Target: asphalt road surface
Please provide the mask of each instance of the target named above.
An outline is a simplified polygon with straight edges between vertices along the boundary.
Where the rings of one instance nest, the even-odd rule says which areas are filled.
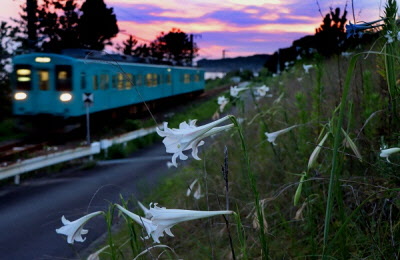
[[[70,170],[48,177],[23,181],[20,186],[0,186],[0,259],[14,260],[54,259],[80,259],[84,256],[80,253],[105,232],[106,228],[104,218],[98,215],[84,226],[89,230],[84,243],[75,242],[73,246],[66,243],[66,236],[58,234],[54,230],[62,226],[61,218],[64,214],[68,220],[73,221],[88,213],[100,210],[107,210],[110,202],[119,202],[120,193],[126,198],[133,197],[142,199],[144,194],[149,193],[161,177],[173,174],[175,168],[167,169],[166,162],[172,158],[165,153],[165,147],[160,143],[135,153],[126,163],[99,165],[89,170]]]

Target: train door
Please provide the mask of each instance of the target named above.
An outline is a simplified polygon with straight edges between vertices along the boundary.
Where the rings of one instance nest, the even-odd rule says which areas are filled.
[[[56,105],[56,101],[54,97],[54,90],[51,86],[51,78],[54,73],[53,69],[43,67],[45,68],[34,68],[32,77],[34,89],[33,94],[34,105],[35,109],[38,114],[45,114],[52,113],[53,109]]]

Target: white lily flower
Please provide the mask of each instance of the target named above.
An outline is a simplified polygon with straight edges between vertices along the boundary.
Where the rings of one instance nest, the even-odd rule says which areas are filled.
[[[245,121],[245,119],[240,117],[238,117],[237,120],[238,123],[241,124]]]
[[[329,133],[326,133],[322,140],[320,142],[316,147],[312,153],[309,159],[308,164],[308,169],[311,169],[317,158],[319,154],[324,143],[328,137]]]
[[[266,96],[266,93],[271,89],[265,85],[262,86],[257,88],[256,87],[256,91],[257,95],[262,97]]]
[[[134,213],[129,211],[121,206],[117,204],[115,204],[119,210],[126,214],[128,216],[137,223],[143,227],[144,227],[148,235],[149,236],[147,236],[143,238],[147,239],[151,236],[155,242],[159,242],[158,238],[161,236],[163,236],[163,234],[162,234],[157,237],[154,236],[154,233],[157,228],[157,226],[156,225],[152,223],[152,221],[146,218],[142,217],[139,216]]]
[[[240,92],[248,89],[249,88],[242,87],[240,88],[236,86],[234,86],[232,87],[231,85],[230,90],[230,95],[233,97],[238,97],[239,93]]]
[[[202,197],[204,196],[201,194],[201,188],[200,183],[198,183],[198,187],[194,193],[193,196],[196,200],[198,200]]]
[[[387,38],[387,41],[389,44],[394,42],[394,38],[392,36],[392,31],[389,30],[385,33],[387,34],[383,37]]]
[[[381,150],[380,157],[385,158],[386,158],[386,159],[390,164],[389,157],[392,154],[400,151],[400,148],[394,147],[396,148],[392,148],[386,149]]]
[[[188,189],[186,195],[187,196],[189,196],[190,195],[192,190],[193,190],[194,185],[197,183],[198,179],[195,179],[191,184]]]
[[[167,163],[167,167],[170,168],[173,166],[175,166],[172,162],[168,161]]]
[[[144,213],[146,218],[150,219],[152,216],[148,208],[146,208],[139,200],[138,202],[139,206],[143,211]]]
[[[157,225],[157,229],[154,233],[153,238],[163,236],[164,230],[168,235],[173,236],[170,230],[173,226],[181,222],[203,218],[211,217],[218,215],[232,214],[234,211],[197,211],[191,210],[171,209],[167,209],[164,207],[159,207],[155,203],[154,206],[150,207],[150,211],[153,216],[151,220],[153,224]]]
[[[198,147],[204,144],[204,141],[201,140],[209,136],[214,137],[212,136],[222,131],[228,130],[233,127],[234,127],[234,124],[230,124],[228,125],[227,125],[219,127],[215,127],[210,130],[201,136],[200,136],[195,140],[192,143],[191,147],[190,147],[192,150],[192,157],[197,160],[201,160],[202,159],[198,157]]]
[[[74,221],[68,221],[63,215],[62,218],[62,222],[64,226],[63,226],[55,231],[59,234],[62,234],[67,236],[67,241],[70,245],[74,243],[74,241],[80,242],[84,242],[86,238],[82,238],[82,235],[88,234],[88,230],[83,229],[83,226],[92,218],[103,213],[103,211],[98,211],[84,216]]]
[[[351,52],[342,52],[341,55],[346,58],[347,58],[353,55],[353,53]]]
[[[188,157],[182,152],[186,150],[192,149],[192,155],[196,160],[200,160],[197,154],[198,152],[198,147],[204,144],[203,138],[204,138],[230,128],[234,126],[232,124],[220,127],[216,127],[217,125],[230,118],[230,116],[225,116],[225,117],[205,125],[197,127],[196,125],[196,120],[192,120],[188,123],[184,122],[179,125],[179,129],[172,128],[168,128],[168,123],[164,121],[164,130],[156,129],[157,133],[162,137],[165,137],[163,142],[166,147],[166,153],[173,153],[172,160],[173,165],[177,167],[176,160],[178,156],[182,160],[186,160]]]
[[[295,125],[290,127],[271,133],[265,132],[266,137],[267,135],[268,141],[268,142],[273,143],[271,144],[276,145],[275,141],[278,136],[285,133],[298,126],[299,125]]]
[[[218,101],[217,101],[220,106],[219,109],[222,114],[224,108],[228,103],[228,99],[224,96],[220,96],[219,98],[218,96]]]
[[[304,67],[305,73],[307,73],[308,74],[310,69],[314,66],[311,64],[309,65],[303,64],[303,69]]]

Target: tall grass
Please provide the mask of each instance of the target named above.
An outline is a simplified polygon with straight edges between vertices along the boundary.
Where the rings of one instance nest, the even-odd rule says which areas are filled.
[[[232,110],[235,116],[231,118],[236,130],[205,140],[206,144],[201,150],[201,161],[193,161],[178,170],[174,177],[167,179],[145,199],[145,204],[153,201],[170,208],[220,209],[234,204],[234,222],[217,218],[207,221],[195,221],[174,226],[175,237],[162,237],[162,242],[175,250],[169,257],[201,259],[391,259],[400,259],[400,227],[399,178],[400,155],[392,154],[389,162],[379,157],[380,149],[390,140],[390,148],[399,144],[397,131],[388,131],[399,123],[395,117],[397,93],[397,50],[384,42],[385,47],[384,59],[386,82],[376,73],[376,56],[370,55],[366,59],[364,53],[356,54],[349,60],[340,56],[322,61],[317,58],[308,62],[319,62],[308,76],[304,73],[301,61],[277,77],[258,78],[251,86],[255,87],[261,83],[270,86],[274,97],[257,99],[250,92],[241,99]],[[123,250],[111,244],[107,252],[114,258],[133,258],[141,252],[154,252],[151,256],[155,258],[162,248],[155,248],[137,239],[139,233],[128,223],[129,250]],[[174,126],[188,119],[205,119],[217,110],[216,99],[183,116],[176,115],[170,122]],[[205,187],[203,197],[197,198],[184,196],[190,182],[204,176],[200,184]],[[292,125],[300,125],[290,131],[277,137],[276,146],[268,143],[265,133],[277,129],[282,129]],[[228,172],[227,151],[229,151],[229,181],[220,171]],[[389,1],[388,16],[394,9],[394,1]],[[343,86],[335,79],[344,78]],[[116,243],[122,239],[113,239],[108,243]],[[238,117],[243,117],[245,121],[238,123]],[[124,206],[135,205],[123,201]],[[345,78],[339,74],[346,70]],[[337,101],[338,91],[341,95]]]

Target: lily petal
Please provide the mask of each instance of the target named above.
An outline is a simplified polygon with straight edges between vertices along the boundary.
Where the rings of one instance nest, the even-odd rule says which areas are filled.
[[[84,216],[74,221],[68,221],[63,215],[61,219],[61,220],[64,225],[58,229],[56,229],[57,234],[62,234],[67,236],[67,241],[70,245],[74,243],[74,241],[80,242],[84,242],[86,238],[83,238],[82,235],[88,234],[88,230],[83,229],[83,226],[92,218],[103,213],[103,211],[98,211]]]

